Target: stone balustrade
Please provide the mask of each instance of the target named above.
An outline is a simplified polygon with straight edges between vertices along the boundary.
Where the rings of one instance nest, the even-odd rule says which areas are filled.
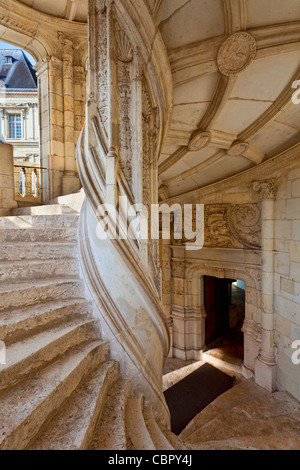
[[[37,203],[41,202],[40,179],[40,166],[38,163],[26,162],[15,162],[14,167],[14,185],[15,201],[20,202],[33,202]]]

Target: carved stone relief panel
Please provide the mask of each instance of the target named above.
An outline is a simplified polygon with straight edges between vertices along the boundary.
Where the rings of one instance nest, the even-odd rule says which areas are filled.
[[[149,209],[151,202],[151,172],[153,161],[153,152],[152,131],[152,108],[150,96],[146,82],[143,77],[142,88],[142,108],[143,130],[143,202]]]
[[[96,46],[95,54],[97,73],[97,91],[99,99],[98,107],[101,119],[101,120],[107,131],[108,111],[108,52],[107,29],[107,12],[101,2],[96,9],[95,19],[97,23],[96,38],[97,48]]]
[[[230,231],[228,211],[228,205],[224,204],[218,205],[210,205],[205,207],[205,247],[217,247],[232,248],[236,248],[241,247],[232,236]]]
[[[115,34],[117,45],[118,67],[118,83],[120,99],[120,103],[119,110],[120,114],[119,118],[120,136],[120,166],[130,187],[132,186],[132,117],[131,107],[132,93],[132,72],[133,50],[128,38],[117,22],[115,22]]]
[[[260,249],[261,243],[261,210],[259,204],[239,204],[235,205],[227,204],[211,204],[205,205],[204,216],[204,247],[209,248],[241,248]],[[179,240],[174,239],[174,233],[172,233],[172,245],[184,245],[188,240],[185,239]],[[195,229],[197,221],[193,220],[193,229]],[[193,219],[195,219],[196,210],[193,210]]]
[[[221,204],[217,205],[209,205],[205,207],[205,247],[243,248],[260,249],[261,222],[261,212],[258,204],[242,204],[238,205]]]

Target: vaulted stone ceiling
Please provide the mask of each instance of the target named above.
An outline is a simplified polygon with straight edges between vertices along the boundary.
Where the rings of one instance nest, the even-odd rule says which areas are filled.
[[[300,77],[300,0],[147,0],[165,42],[168,52],[173,75],[174,93],[174,105],[169,132],[162,151],[159,163],[159,175],[163,198],[182,194],[234,175],[278,154],[300,141],[300,105],[292,104],[292,83]],[[74,21],[86,21],[87,0],[21,0],[22,3],[48,14]]]
[[[169,134],[162,151],[159,170],[161,183],[168,187],[163,190],[164,197],[181,194],[233,175],[277,154],[300,140],[300,107],[292,103],[292,83],[300,77],[300,0],[149,0],[149,5],[152,9],[169,53],[174,85],[174,106]]]
[[[33,8],[38,11],[57,17],[66,19],[72,21],[86,22],[87,16],[87,0],[19,0],[19,2]]]

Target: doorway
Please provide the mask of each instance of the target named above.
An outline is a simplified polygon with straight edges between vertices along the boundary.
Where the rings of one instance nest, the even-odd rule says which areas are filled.
[[[241,281],[233,279],[222,279],[206,276],[204,278],[204,299],[206,315],[205,324],[205,353],[215,358],[220,359],[231,364],[242,365],[244,358],[244,338],[242,328],[245,317],[245,284]]]

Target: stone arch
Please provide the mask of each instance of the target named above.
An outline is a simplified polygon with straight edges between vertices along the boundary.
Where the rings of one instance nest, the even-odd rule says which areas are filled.
[[[78,191],[80,184],[76,163],[75,147],[84,123],[86,98],[86,61],[88,45],[87,36],[87,24],[69,21],[45,14],[13,0],[7,0],[5,9],[0,4],[0,12],[1,40],[23,49],[30,53],[36,61],[35,69],[38,78],[40,121],[41,129],[40,136],[41,174],[40,182],[41,186],[41,201],[45,202],[59,196]],[[70,45],[68,49],[66,42]],[[69,58],[69,49],[71,53]]]

